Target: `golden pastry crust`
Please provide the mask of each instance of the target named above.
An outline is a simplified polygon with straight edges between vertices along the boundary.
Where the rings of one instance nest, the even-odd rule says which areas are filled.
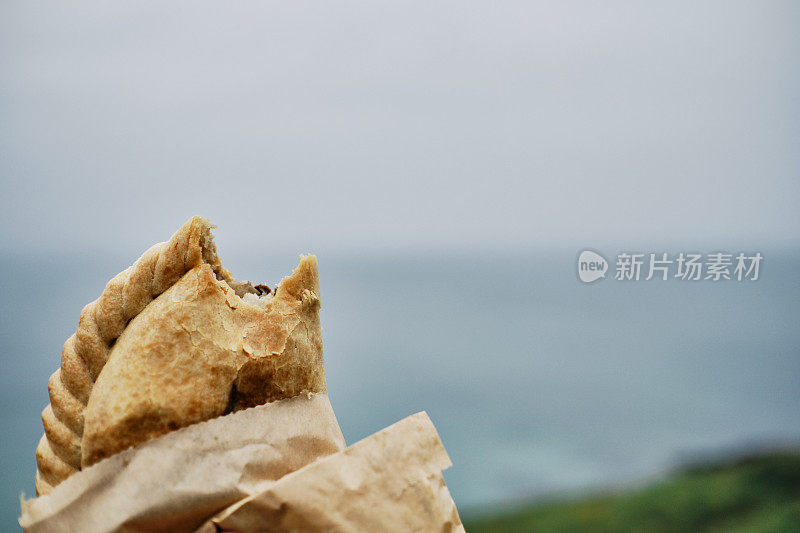
[[[45,433],[37,449],[37,494],[45,494],[71,474],[99,460],[168,431],[239,409],[294,395],[304,391],[325,392],[324,366],[318,313],[319,291],[316,257],[305,257],[292,275],[283,280],[276,294],[262,307],[243,301],[233,289],[241,286],[220,264],[210,233],[212,226],[202,217],[193,217],[167,242],[151,247],[134,265],[111,280],[99,299],[83,308],[77,332],[64,344],[61,367],[48,382],[51,402],[43,413]]]
[[[178,428],[219,416],[231,411],[297,395],[304,391],[325,392],[325,382],[322,361],[322,347],[317,309],[316,260],[307,256],[263,308],[243,302],[227,284],[217,281],[208,265],[198,265],[132,320],[113,347],[110,357],[95,385],[87,407],[81,452],[81,466],[85,467],[136,444]],[[308,286],[297,296],[284,288],[297,277],[308,277]]]

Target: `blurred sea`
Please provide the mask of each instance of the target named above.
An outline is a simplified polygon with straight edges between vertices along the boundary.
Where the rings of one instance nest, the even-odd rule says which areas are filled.
[[[319,254],[323,303],[322,318],[329,394],[348,444],[420,410],[429,412],[454,464],[444,475],[462,514],[502,506],[542,494],[641,481],[698,454],[721,454],[761,445],[800,442],[800,250],[760,250],[765,257],[759,281],[689,282],[674,281],[618,282],[610,278],[591,285],[580,284],[574,271],[578,249],[498,254]],[[47,403],[47,378],[57,368],[62,343],[74,331],[81,308],[99,295],[106,281],[137,258],[108,252],[59,254],[8,250],[3,252],[0,276],[3,309],[0,324],[0,391],[3,434],[0,450],[0,530],[15,530],[19,492],[33,495],[34,451],[42,432],[40,413]],[[231,255],[221,248],[224,264],[239,277],[272,284],[295,266],[295,254]],[[601,250],[612,263],[617,250]]]

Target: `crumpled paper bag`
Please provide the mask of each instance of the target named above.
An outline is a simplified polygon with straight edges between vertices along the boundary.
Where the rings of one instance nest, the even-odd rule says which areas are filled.
[[[267,489],[234,504],[205,524],[197,533],[213,533],[218,531],[264,532],[293,531],[395,531],[400,532],[423,531],[464,531],[455,504],[443,480],[442,471],[452,465],[427,413],[421,412],[404,419],[362,440],[344,450],[315,461],[269,485]]]
[[[48,495],[23,502],[20,523],[25,531],[109,531],[188,532],[243,531],[357,531],[374,530],[391,531],[464,530],[440,472],[451,463],[426,413],[415,414],[345,449],[345,442],[326,394],[308,394],[241,411],[175,431],[109,458],[68,478]]]

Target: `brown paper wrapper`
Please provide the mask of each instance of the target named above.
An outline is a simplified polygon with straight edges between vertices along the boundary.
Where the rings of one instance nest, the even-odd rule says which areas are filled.
[[[428,415],[420,411],[366,438],[342,451],[318,460],[280,479],[263,491],[233,505],[205,524],[198,532],[213,533],[220,530],[248,532],[307,531],[395,531],[399,532],[422,531],[464,531],[455,505],[443,479],[442,470],[452,465]]]
[[[430,419],[424,412],[415,414],[345,449],[345,442],[326,394],[309,394],[249,409],[175,431],[114,456],[68,478],[48,495],[22,502],[22,515],[19,521],[25,531],[84,531],[215,532],[221,529],[231,531],[463,531],[460,519],[440,472],[451,464]]]

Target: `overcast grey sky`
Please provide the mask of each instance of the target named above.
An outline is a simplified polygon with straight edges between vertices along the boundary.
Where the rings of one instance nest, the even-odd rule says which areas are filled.
[[[546,2],[68,2],[12,1],[0,5],[0,173],[2,184],[0,245],[52,248],[142,247],[167,238],[191,213],[203,214],[220,226],[218,239],[228,247],[243,247],[251,242],[302,250],[363,247],[480,249],[489,247],[582,246],[601,243],[800,245],[800,2]]]

